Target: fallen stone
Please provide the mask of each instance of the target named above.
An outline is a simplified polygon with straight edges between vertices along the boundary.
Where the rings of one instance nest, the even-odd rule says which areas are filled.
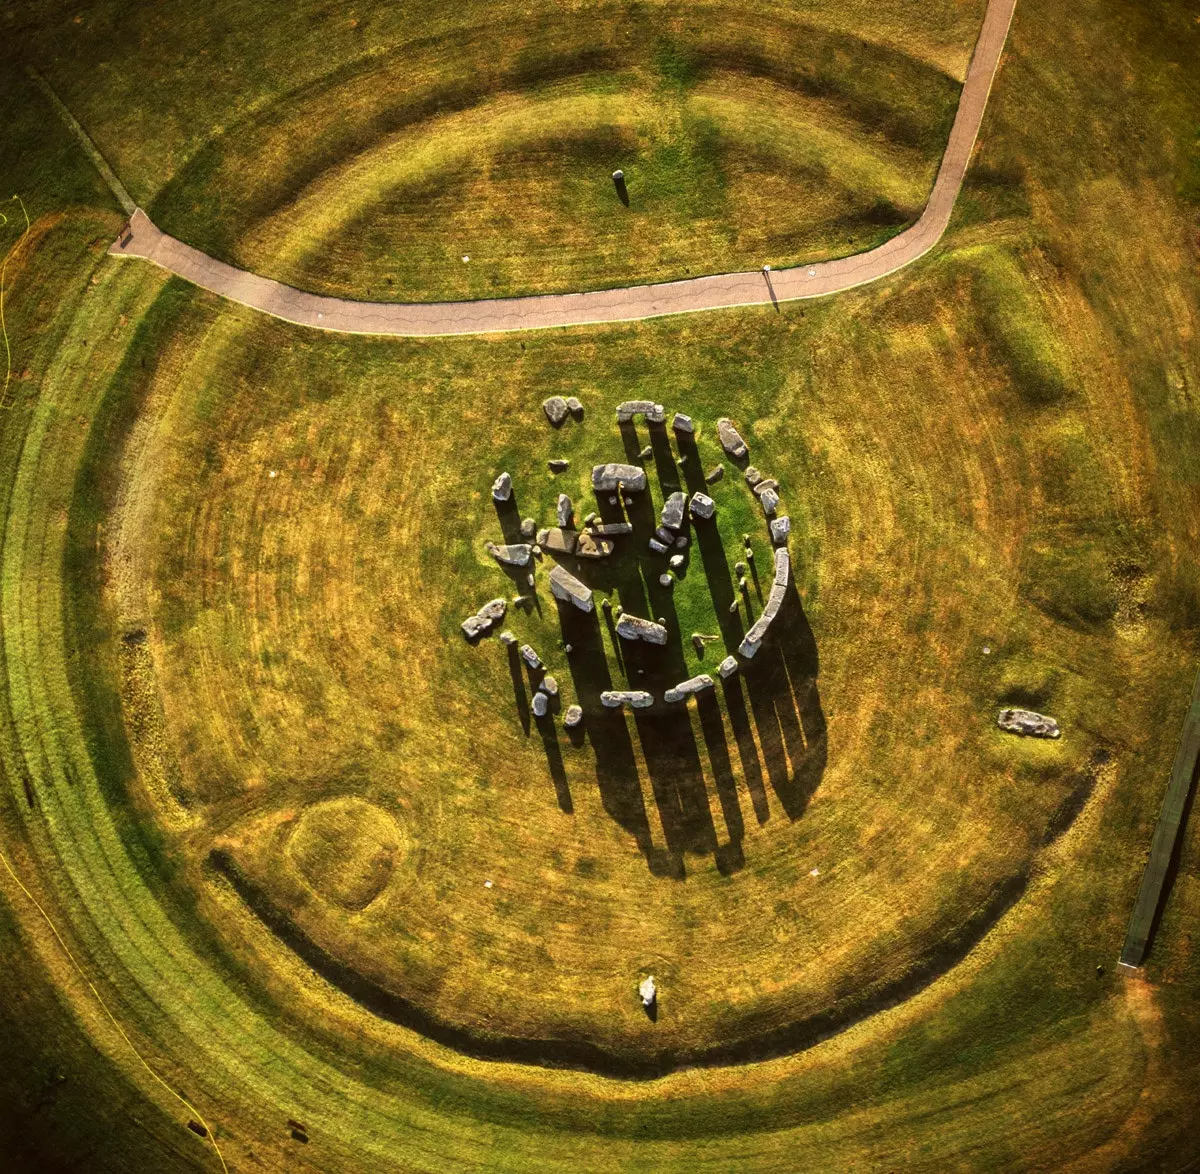
[[[679,530],[683,523],[687,499],[686,494],[680,491],[670,493],[664,505],[661,514],[662,525],[672,530]]]
[[[664,701],[671,702],[676,702],[714,687],[714,680],[708,674],[701,674],[678,684],[664,693]]]
[[[506,502],[511,498],[512,492],[512,479],[510,474],[506,472],[502,472],[495,480],[492,487],[492,495],[495,502]]]
[[[532,701],[532,711],[534,716],[538,718],[546,717],[549,707],[549,701],[546,694],[539,691],[534,694]]]
[[[710,485],[718,482],[724,478],[724,466],[720,464],[707,473],[705,479],[706,483]]]
[[[531,547],[527,544],[499,545],[489,541],[486,545],[487,552],[501,564],[524,567],[528,565],[532,554]]]
[[[584,410],[583,406],[578,397],[572,396],[566,399],[568,411],[577,419],[582,418]]]
[[[486,634],[491,629],[491,622],[475,614],[462,622],[461,629],[468,640],[474,640]]]
[[[619,708],[627,703],[634,708],[645,708],[653,705],[653,696],[648,692],[636,690],[626,690],[622,691],[605,691],[601,693],[601,704],[608,708]]]
[[[675,431],[691,434],[695,431],[694,423],[691,417],[681,413],[676,413],[673,418],[672,422],[672,426]]]
[[[533,518],[524,518],[520,525],[520,530],[521,536],[531,540],[535,538],[537,530],[536,523]]]
[[[515,636],[510,630],[506,630],[500,633],[499,639],[502,644],[510,647],[518,643]]]
[[[734,459],[744,459],[748,454],[749,448],[731,421],[727,418],[721,418],[717,424],[719,440],[725,451]]]
[[[564,602],[569,602],[582,611],[589,613],[593,610],[593,591],[563,567],[556,564],[549,573],[550,590],[554,597]]]
[[[646,489],[647,479],[645,470],[637,466],[620,463],[603,464],[593,467],[592,480],[593,489],[598,492],[614,492],[620,487],[629,492],[639,492]]]
[[[997,717],[997,724],[1002,730],[1022,736],[1057,739],[1062,735],[1057,720],[1030,710],[1012,708],[1000,710]]]
[[[775,515],[777,509],[780,503],[780,499],[778,493],[773,489],[767,489],[759,495],[759,501],[765,515],[769,518]]]
[[[596,520],[598,516],[595,511],[590,511],[585,517],[583,521],[585,526],[591,526]]]
[[[536,651],[529,644],[523,644],[520,649],[520,655],[523,661],[532,669],[536,670],[542,668],[542,663]]]
[[[573,514],[573,505],[569,496],[565,494],[560,494],[557,499],[556,508],[556,520],[560,528],[566,528],[571,525]]]
[[[692,516],[704,519],[711,519],[715,511],[715,500],[703,493],[698,492],[693,494],[690,505]]]
[[[564,715],[563,724],[565,728],[572,729],[580,725],[583,719],[583,712],[581,706],[574,704],[567,708]]]
[[[648,1009],[653,1006],[656,1001],[657,993],[655,982],[653,976],[649,976],[640,982],[638,991],[643,1007]]]
[[[551,675],[546,675],[537,687],[551,697],[557,696],[559,692],[559,687],[555,677]]]
[[[785,515],[770,520],[770,531],[772,540],[775,545],[784,545],[787,541],[791,530],[790,517]]]
[[[722,679],[727,679],[738,672],[738,662],[735,656],[731,654],[726,657],[720,664],[717,671]]]
[[[665,419],[665,414],[663,406],[647,400],[640,401],[625,401],[616,408],[616,417],[618,424],[631,422],[638,415],[644,416],[647,422],[654,423],[662,423]]]
[[[552,427],[559,428],[567,418],[570,410],[566,399],[561,396],[552,396],[543,401],[542,407]]]
[[[627,614],[623,613],[615,626],[618,635],[625,639],[642,641],[658,645],[666,645],[668,637],[667,629],[662,624]]]
[[[574,553],[578,558],[597,559],[607,557],[613,553],[614,543],[603,538],[594,537],[594,532],[584,531],[578,535]]]
[[[626,522],[616,522],[614,523],[603,523],[592,525],[591,530],[593,534],[601,536],[626,535],[633,533],[633,527],[632,523]]]
[[[764,478],[752,487],[754,494],[760,497],[766,490],[778,490],[778,481],[772,478]]]
[[[649,549],[656,554],[665,554],[669,548],[657,539],[652,537],[648,543]]]
[[[558,473],[565,472],[569,467],[569,461],[565,459],[557,458],[548,461],[548,467],[551,472]]]
[[[507,608],[507,601],[502,598],[496,598],[483,605],[477,612],[477,616],[486,620],[493,624],[504,618]]]
[[[670,556],[669,565],[673,571],[683,567],[686,561],[685,556],[679,554]]]
[[[578,543],[579,535],[574,531],[557,527],[540,531],[538,535],[538,545],[549,552],[557,554],[574,554]]]
[[[761,473],[755,466],[748,466],[744,473],[745,483],[753,489],[764,478]]]

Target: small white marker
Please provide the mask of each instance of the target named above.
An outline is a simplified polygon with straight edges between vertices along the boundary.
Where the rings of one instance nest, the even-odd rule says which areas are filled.
[[[484,887],[490,889],[493,887],[493,881],[489,879],[484,882]]]
[[[277,477],[277,471],[271,470],[269,473],[269,478],[273,479]]]
[[[985,645],[982,649],[983,655],[991,655],[991,650],[990,646]]]
[[[462,255],[462,263],[468,263],[470,260],[470,255]]]
[[[324,318],[323,317],[323,312],[319,311],[318,310],[317,316],[319,320]]]
[[[808,276],[812,277],[816,276],[816,269],[811,267],[808,270]]]
[[[821,874],[819,868],[813,868],[809,874],[812,877],[817,877]]]

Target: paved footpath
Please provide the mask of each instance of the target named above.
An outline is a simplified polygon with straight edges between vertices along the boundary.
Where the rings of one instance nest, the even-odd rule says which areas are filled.
[[[1017,0],[990,0],[970,65],[948,142],[927,206],[915,224],[875,249],[849,257],[781,270],[740,272],[610,290],[473,301],[412,304],[362,302],[307,293],[223,263],[160,231],[139,208],[109,251],[116,256],[145,258],[209,291],[293,323],[338,332],[400,336],[461,335],[644,319],[665,315],[825,296],[876,280],[916,260],[935,245],[945,231],[961,187],[1005,42]]]

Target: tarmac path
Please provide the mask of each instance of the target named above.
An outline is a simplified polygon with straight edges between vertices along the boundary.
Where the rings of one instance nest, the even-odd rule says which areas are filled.
[[[927,204],[917,222],[880,246],[857,255],[780,270],[757,270],[598,291],[440,303],[370,303],[307,293],[221,262],[160,231],[143,211],[136,209],[109,252],[117,256],[144,258],[213,293],[299,325],[347,333],[412,337],[486,333],[646,319],[660,316],[825,296],[879,279],[918,259],[936,244],[947,227],[967,169],[1016,6],[1016,0],[989,0],[945,151]]]

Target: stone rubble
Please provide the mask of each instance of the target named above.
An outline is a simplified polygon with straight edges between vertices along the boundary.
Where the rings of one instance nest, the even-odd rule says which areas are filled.
[[[714,484],[722,480],[724,476],[724,468],[723,464],[718,464],[715,468],[711,470],[706,474],[705,479],[706,483],[710,485]]]

